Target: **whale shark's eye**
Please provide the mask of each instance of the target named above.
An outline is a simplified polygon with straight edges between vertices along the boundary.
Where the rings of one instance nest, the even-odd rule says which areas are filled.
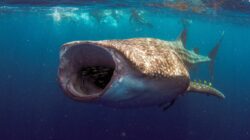
[[[89,86],[93,86],[97,88],[104,89],[111,79],[111,78],[113,74],[114,68],[110,67],[102,66],[93,66],[91,67],[85,67],[81,69],[80,73],[82,77],[82,85],[81,85],[83,89],[87,89]]]

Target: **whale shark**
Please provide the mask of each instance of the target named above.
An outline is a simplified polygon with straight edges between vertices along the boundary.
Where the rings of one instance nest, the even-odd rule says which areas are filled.
[[[177,98],[191,93],[195,93],[214,96],[223,99],[225,98],[224,94],[214,87],[211,83],[196,81],[192,81],[190,77],[190,71],[189,67],[202,63],[207,63],[212,62],[211,65],[214,65],[214,59],[219,49],[220,43],[216,45],[208,56],[201,55],[191,50],[188,50],[184,45],[186,38],[186,31],[185,29],[177,40],[167,41],[154,38],[136,38],[115,40],[87,41],[75,41],[63,44],[60,51],[60,61],[58,71],[58,77],[60,85],[67,96],[76,101],[91,103],[96,103],[108,106],[121,108],[132,107],[132,108],[141,107],[160,106],[164,111],[174,104]]]

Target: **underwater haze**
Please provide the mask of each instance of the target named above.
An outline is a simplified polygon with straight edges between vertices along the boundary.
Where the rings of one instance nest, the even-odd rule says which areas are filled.
[[[186,1],[176,0],[123,1],[99,0],[91,1],[77,0],[73,1],[65,0],[59,1],[35,0],[3,0],[0,4],[0,60],[1,64],[0,71],[0,140],[119,140],[231,140],[250,140],[250,134],[250,40],[250,1],[243,1],[231,0],[226,1],[220,0],[190,0]],[[181,32],[186,25],[187,31],[187,49],[199,48],[199,54],[207,55],[216,44],[224,32],[224,37],[215,61],[213,81],[211,80],[207,64],[202,64],[189,76],[199,82],[210,82],[226,96],[224,101],[211,96],[201,95],[194,93],[179,97],[175,104],[165,111],[156,106],[141,108],[131,108],[125,109],[115,108],[94,104],[75,101],[65,96],[59,84],[57,74],[59,63],[59,54],[61,45],[70,41],[83,40],[93,40],[124,39],[140,37],[150,37],[165,40],[176,40]]]

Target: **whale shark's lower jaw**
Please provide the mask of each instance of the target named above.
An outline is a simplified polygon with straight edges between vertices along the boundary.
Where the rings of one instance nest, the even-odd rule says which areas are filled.
[[[64,45],[61,50],[60,55],[60,64],[59,68],[58,73],[60,84],[67,95],[71,97],[75,100],[84,101],[94,101],[99,99],[112,84],[126,69],[121,65],[122,61],[122,58],[116,54],[113,50],[97,46],[87,42],[72,42]]]

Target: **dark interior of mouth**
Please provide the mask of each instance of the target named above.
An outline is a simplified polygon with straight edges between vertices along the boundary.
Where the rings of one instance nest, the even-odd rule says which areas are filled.
[[[111,53],[106,49],[92,44],[87,43],[83,43],[83,44],[73,46],[69,49],[67,51],[65,55],[63,56],[66,58],[67,62],[66,69],[67,73],[64,74],[69,76],[67,78],[71,79],[69,84],[71,85],[70,88],[72,88],[68,91],[75,96],[83,98],[88,95],[97,96],[101,94],[102,94],[102,92],[108,85],[112,79],[115,69],[116,65],[113,58]]]
[[[90,67],[83,67],[80,71],[82,83],[81,82],[81,86],[83,89],[87,89],[86,88],[91,85],[88,84],[90,84],[94,86],[94,88],[103,89],[106,87],[106,86],[110,81],[112,77],[114,70],[114,68],[113,67],[101,66],[92,66]]]

